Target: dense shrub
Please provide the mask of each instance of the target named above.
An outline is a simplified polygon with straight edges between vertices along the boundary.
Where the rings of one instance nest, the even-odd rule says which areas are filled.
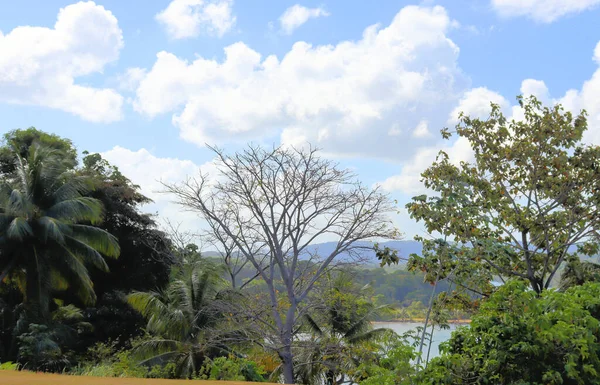
[[[461,328],[454,332],[452,338],[440,347],[444,354],[431,362],[421,376],[421,384],[542,384],[546,385],[591,384],[600,384],[600,284],[590,283],[572,288],[564,292],[549,290],[538,295],[527,287],[525,282],[510,282],[502,287],[482,305],[481,310],[473,319],[470,327]]]

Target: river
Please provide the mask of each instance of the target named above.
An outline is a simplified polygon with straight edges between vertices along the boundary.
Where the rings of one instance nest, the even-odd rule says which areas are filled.
[[[430,355],[430,359],[439,355],[439,344],[450,339],[452,331],[456,330],[457,327],[464,326],[464,324],[453,324],[455,323],[449,325],[451,329],[441,330],[436,327],[434,331],[432,345]],[[374,328],[390,328],[400,335],[411,330],[415,330],[419,326],[423,327],[423,323],[413,322],[378,322],[374,324]],[[425,360],[427,356],[427,347],[424,347],[423,352],[423,359]],[[428,326],[428,331],[431,329]]]

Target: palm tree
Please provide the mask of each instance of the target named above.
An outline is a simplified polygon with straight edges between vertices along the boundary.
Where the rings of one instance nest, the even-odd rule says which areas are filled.
[[[201,260],[192,263],[185,264],[174,273],[174,277],[164,291],[152,292],[133,292],[128,297],[128,303],[147,319],[147,330],[151,335],[150,339],[143,342],[135,348],[135,354],[141,359],[140,364],[150,366],[175,361],[178,376],[188,378],[198,373],[204,361],[211,353],[222,351],[224,347],[212,342],[216,339],[214,326],[223,319],[220,303],[221,289],[225,285],[217,268],[207,261]]]
[[[577,256],[572,256],[569,260],[561,276],[559,286],[562,291],[564,291],[571,287],[575,286],[582,285],[586,282],[596,282],[600,281],[600,264],[592,261],[583,261]]]
[[[107,272],[108,268],[103,256],[117,258],[120,251],[117,239],[108,233],[94,226],[101,221],[103,208],[99,200],[83,196],[93,188],[90,178],[75,175],[72,170],[72,163],[57,150],[35,144],[29,147],[26,159],[15,149],[16,168],[9,174],[4,174],[0,183],[0,283],[9,275],[16,277],[24,287],[24,303],[29,321],[48,320],[53,288],[71,288],[85,304],[91,304],[96,300],[88,269],[90,265]]]
[[[302,343],[307,347],[298,356],[298,375],[301,383],[335,385],[348,382],[347,375],[363,361],[368,358],[369,352],[365,346],[392,331],[386,328],[374,328],[371,323],[386,306],[376,306],[369,301],[365,295],[368,285],[353,291],[351,280],[346,274],[341,274],[335,279],[327,296],[328,300],[318,322],[312,315],[305,315],[305,323],[311,334],[311,339]]]

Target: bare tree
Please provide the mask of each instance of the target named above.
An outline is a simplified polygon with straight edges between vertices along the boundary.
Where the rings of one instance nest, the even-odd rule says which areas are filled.
[[[225,231],[221,230],[222,225],[216,222],[209,217],[205,217],[210,228],[203,234],[202,239],[216,250],[226,270],[233,289],[242,289],[261,275],[258,271],[244,282],[240,282],[238,277],[248,265],[250,261],[238,248],[235,239],[229,236]],[[231,227],[229,222],[230,218],[221,218],[224,227]],[[267,259],[264,255],[259,265],[264,269],[268,266],[265,264]],[[257,255],[255,255],[256,260],[260,260]]]
[[[293,351],[292,347],[295,330],[303,314],[302,305],[316,282],[341,254],[353,256],[360,255],[365,246],[356,242],[378,238],[388,239],[396,238],[398,234],[392,226],[388,215],[393,209],[388,197],[377,189],[370,189],[357,182],[352,172],[339,169],[335,163],[319,157],[316,149],[301,150],[281,147],[268,150],[260,147],[250,146],[243,151],[230,156],[218,148],[212,148],[217,158],[218,178],[210,180],[204,175],[188,179],[180,184],[165,184],[167,191],[175,195],[180,206],[198,213],[234,243],[236,248],[254,267],[266,285],[270,302],[270,314],[274,338],[270,347],[276,351],[281,360],[285,383],[294,383]],[[336,245],[325,256],[310,247],[316,242],[334,239]],[[279,291],[282,287],[285,301],[281,301]]]

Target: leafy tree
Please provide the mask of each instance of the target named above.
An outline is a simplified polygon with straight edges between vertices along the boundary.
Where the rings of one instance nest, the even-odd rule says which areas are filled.
[[[102,205],[100,201],[84,196],[92,187],[88,178],[74,175],[70,170],[72,165],[71,160],[58,150],[35,144],[29,147],[27,157],[23,158],[17,148],[11,147],[17,163],[15,170],[9,175],[5,175],[0,186],[0,233],[4,235],[0,239],[0,264],[1,268],[0,281],[10,274],[21,277],[24,288],[24,301],[30,321],[48,319],[53,291],[69,288],[87,305],[95,302],[95,294],[88,270],[89,265],[105,271],[109,269],[103,256],[116,257],[120,254],[117,239],[105,231],[94,226],[102,220]]]
[[[153,216],[140,211],[140,206],[151,202],[137,187],[115,167],[111,165],[98,154],[91,154],[84,152],[83,168],[77,171],[94,181],[95,187],[88,195],[102,202],[104,209],[104,219],[98,226],[118,238],[121,251],[120,258],[107,261],[110,272],[96,270],[92,271],[92,278],[98,298],[95,308],[88,310],[89,320],[94,326],[94,335],[89,342],[98,341],[118,340],[124,343],[132,337],[140,335],[144,322],[143,318],[126,304],[124,296],[132,290],[142,291],[162,289],[167,285],[171,268],[175,260],[172,243],[164,232],[158,229]]]
[[[421,384],[545,384],[549,385],[600,384],[600,283],[590,283],[572,288],[564,292],[546,290],[540,295],[529,289],[524,281],[511,281],[502,287],[482,304],[480,312],[474,317],[469,327],[460,328],[454,332],[450,340],[441,346],[443,355],[433,359],[421,375]]]
[[[151,366],[172,361],[176,363],[178,376],[188,378],[198,375],[205,360],[208,356],[222,350],[215,328],[218,322],[225,322],[218,298],[222,284],[220,273],[215,266],[205,261],[199,261],[192,264],[187,264],[174,273],[174,278],[164,290],[159,292],[133,292],[128,297],[129,304],[147,319],[147,331],[151,334],[151,338],[136,346],[135,353],[141,359],[140,364]]]
[[[493,276],[501,278],[514,277],[526,279],[534,291],[539,293],[548,288],[562,263],[577,251],[581,255],[594,255],[598,249],[597,231],[600,224],[600,146],[583,146],[580,139],[587,126],[585,111],[575,117],[569,112],[565,112],[561,106],[543,107],[535,97],[518,99],[524,113],[523,119],[508,121],[502,113],[499,106],[493,104],[490,116],[484,120],[461,115],[456,131],[460,139],[468,141],[474,153],[474,162],[462,162],[458,166],[452,163],[446,153],[440,152],[438,158],[422,175],[423,184],[436,194],[417,196],[406,206],[412,218],[424,223],[428,232],[439,234],[456,242],[451,258],[444,259],[442,274],[449,275],[453,271],[472,271],[469,280],[475,280],[475,288],[480,287]],[[439,255],[433,253],[419,263],[425,271],[439,271]],[[452,134],[447,130],[442,132],[446,138]],[[484,279],[476,281],[477,274],[482,274]]]
[[[362,362],[356,372],[361,376],[360,385],[411,385],[416,384],[415,380],[417,373],[417,367],[415,362],[419,355],[416,350],[416,346],[419,342],[421,336],[417,336],[418,331],[410,332],[401,335],[391,332],[378,343],[378,348],[376,352],[377,358],[376,360]]]
[[[77,153],[70,140],[58,136],[53,134],[49,134],[32,127],[25,129],[17,129],[4,134],[3,139],[3,146],[0,147],[0,175],[5,175],[13,173],[16,169],[18,162],[18,157],[25,159],[28,157],[30,147],[34,142],[62,153],[63,161],[69,168],[74,168],[77,164]]]

